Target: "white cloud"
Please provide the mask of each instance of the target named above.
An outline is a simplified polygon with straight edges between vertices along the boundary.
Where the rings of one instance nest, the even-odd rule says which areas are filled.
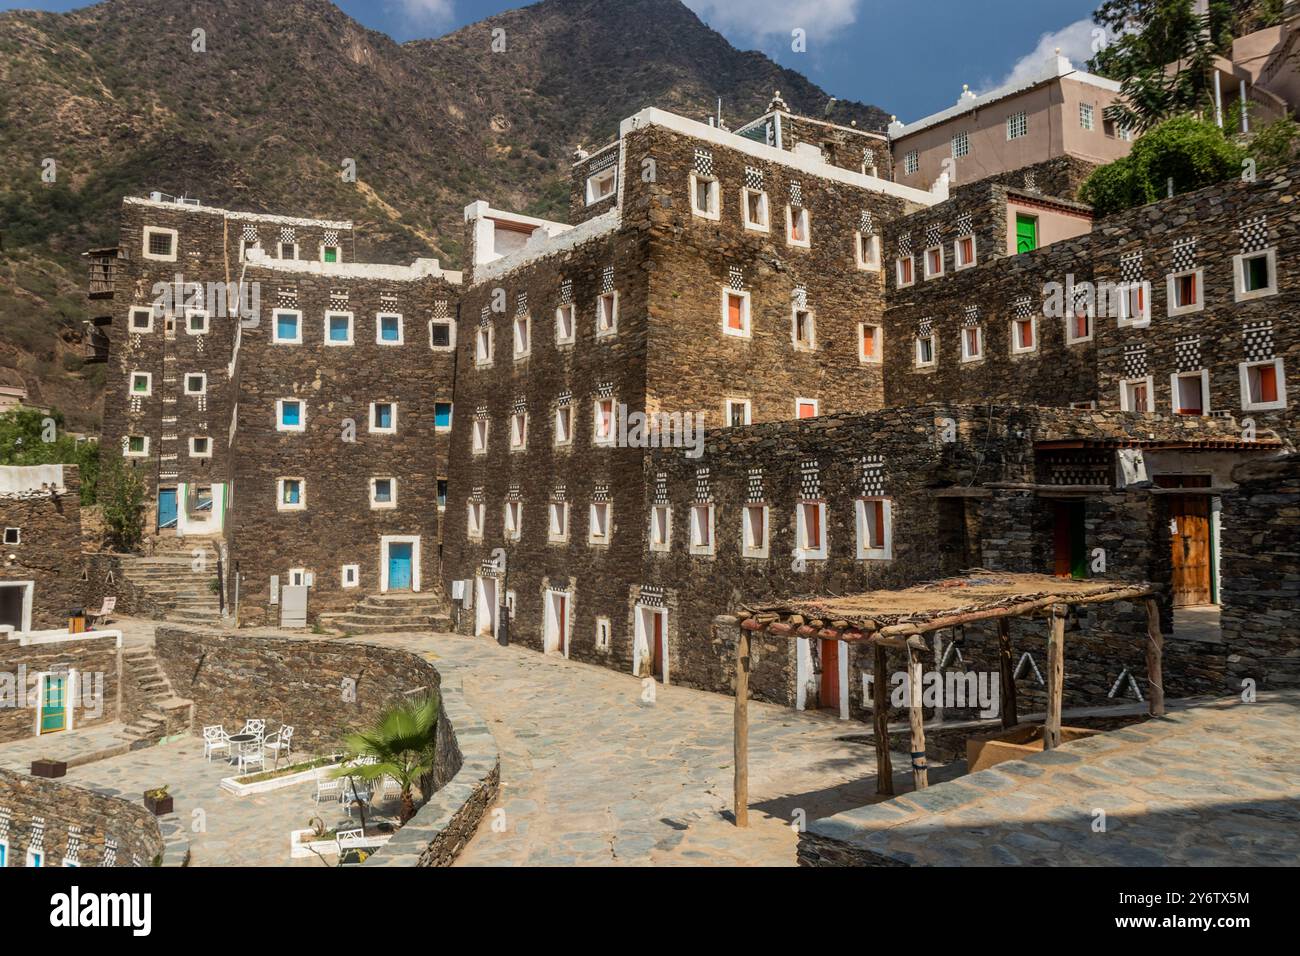
[[[409,28],[423,28],[444,26],[452,21],[454,0],[396,0],[395,4],[399,16],[404,17],[404,25]]]
[[[815,35],[824,39],[830,31],[851,25],[856,21],[861,0],[682,0],[685,4],[716,30],[730,36],[758,39],[769,36],[791,37],[791,31],[797,28],[805,30],[810,37]]]
[[[1041,74],[1049,58],[1059,47],[1061,55],[1069,59],[1076,69],[1086,69],[1086,62],[1096,54],[1094,46],[1104,31],[1088,17],[1074,22],[1059,30],[1041,35],[1033,51],[1019,58],[1003,79],[996,83],[986,84],[986,89],[1013,83],[1017,84],[1031,80]]]

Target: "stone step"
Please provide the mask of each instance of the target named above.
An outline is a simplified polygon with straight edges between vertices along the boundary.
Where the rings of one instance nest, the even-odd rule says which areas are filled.
[[[366,624],[385,624],[415,626],[423,626],[429,621],[432,615],[412,613],[408,614],[383,614],[371,613],[359,610],[354,610],[340,615],[337,619],[345,623]]]

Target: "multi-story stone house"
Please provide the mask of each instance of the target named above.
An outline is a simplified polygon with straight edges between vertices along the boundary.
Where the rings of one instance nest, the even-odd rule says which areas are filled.
[[[884,223],[941,197],[826,162],[820,149],[786,149],[651,108],[623,121],[617,143],[580,157],[574,168],[575,225],[544,222],[475,203],[466,209],[471,276],[464,295],[457,382],[458,424],[452,435],[451,495],[445,532],[446,576],[461,599],[463,631],[495,635],[501,606],[510,607],[517,639],[546,651],[593,662],[624,662],[639,674],[653,669],[629,617],[652,561],[683,530],[652,525],[644,507],[646,447],[669,443],[693,451],[705,428],[877,409],[883,404],[879,320],[884,304],[880,233]],[[646,436],[643,415],[666,427]],[[863,150],[879,138],[863,132]]]

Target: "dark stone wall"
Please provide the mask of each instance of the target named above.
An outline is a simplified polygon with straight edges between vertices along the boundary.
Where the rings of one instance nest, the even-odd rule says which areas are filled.
[[[21,646],[16,640],[0,642],[0,680],[4,685],[5,695],[22,693],[24,706],[16,706],[18,701],[11,698],[0,709],[0,741],[22,740],[36,736],[41,691],[35,677],[42,673],[76,671],[78,675],[78,688],[70,689],[68,702],[74,730],[121,720],[123,716],[120,674],[120,655],[115,638],[87,636],[83,639]]]
[[[70,610],[86,606],[86,584],[81,579],[83,568],[81,548],[80,477],[76,466],[63,465],[63,489],[53,493],[38,490],[10,495],[0,494],[0,529],[18,528],[20,543],[0,545],[0,581],[33,581],[31,628],[36,630],[66,627]]]

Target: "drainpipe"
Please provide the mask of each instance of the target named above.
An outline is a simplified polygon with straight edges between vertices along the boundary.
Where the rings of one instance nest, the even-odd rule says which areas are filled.
[[[1219,128],[1223,129],[1223,111],[1221,81],[1221,75],[1219,70],[1215,67],[1214,72],[1214,87],[1215,109],[1216,124]]]
[[[1249,125],[1247,103],[1247,81],[1243,79],[1240,83],[1241,117],[1241,132],[1244,134],[1249,132]]]

